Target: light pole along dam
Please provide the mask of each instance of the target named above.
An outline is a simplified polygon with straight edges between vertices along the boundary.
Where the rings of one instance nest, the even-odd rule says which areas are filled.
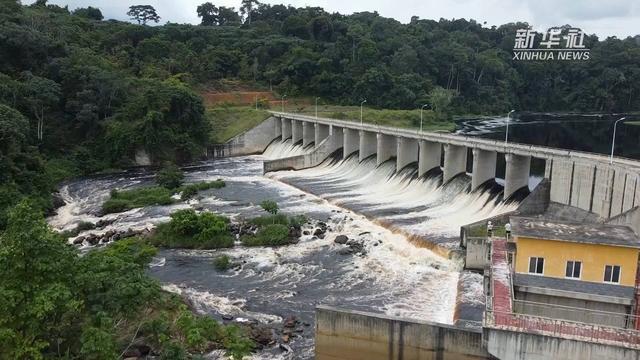
[[[272,112],[272,116],[257,126],[237,136],[222,148],[213,149],[218,155],[231,156],[262,153],[273,140],[280,138],[310,148],[307,154],[268,161],[264,161],[264,172],[292,169],[299,170],[316,166],[342,148],[343,159],[357,152],[360,161],[375,154],[377,166],[392,158],[396,158],[396,167],[398,171],[410,164],[418,163],[418,177],[434,169],[441,168],[444,183],[467,171],[468,156],[472,155],[471,187],[472,191],[495,179],[498,154],[503,154],[505,160],[504,199],[509,198],[519,190],[528,186],[532,159],[542,159],[545,165],[544,178],[551,180],[550,201],[577,207],[597,214],[604,219],[611,218],[640,205],[640,161],[615,157],[611,160],[604,155],[545,147],[462,136],[447,133],[425,132],[287,113]]]

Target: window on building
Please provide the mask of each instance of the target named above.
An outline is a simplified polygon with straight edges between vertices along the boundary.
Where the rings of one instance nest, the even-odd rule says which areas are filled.
[[[568,278],[572,278],[579,279],[581,275],[581,265],[582,265],[581,261],[567,261],[566,272],[565,276]]]
[[[604,282],[616,283],[620,283],[620,279],[621,267],[618,265],[607,265],[605,266],[604,277]]]
[[[540,257],[530,257],[529,268],[529,273],[534,274],[543,274],[544,262],[544,258]]]

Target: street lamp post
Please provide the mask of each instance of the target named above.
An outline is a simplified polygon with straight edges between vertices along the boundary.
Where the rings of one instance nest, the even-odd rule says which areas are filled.
[[[316,97],[315,100],[315,116],[317,120],[318,117],[318,103],[319,97]]]
[[[617,126],[620,121],[624,121],[626,118],[627,117],[623,117],[615,121],[614,125],[614,129],[613,133],[611,151],[610,160],[610,164],[612,164],[613,160],[614,151],[616,135],[616,130]]]
[[[507,145],[508,141],[509,127],[510,117],[513,112],[515,112],[515,110],[511,110],[508,114],[507,119],[507,123],[505,137],[505,148]]]
[[[421,107],[420,114],[420,132],[424,131],[423,130],[423,111],[426,106],[430,106],[429,104],[425,104]]]
[[[284,101],[284,100],[287,96],[286,94],[282,96],[281,103],[281,108],[283,113],[285,112]]]
[[[361,125],[363,125],[363,107],[364,103],[368,102],[367,101],[366,99],[362,101],[360,105],[361,109],[360,114]]]

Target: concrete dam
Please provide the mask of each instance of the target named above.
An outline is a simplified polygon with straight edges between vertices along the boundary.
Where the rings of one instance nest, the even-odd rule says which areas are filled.
[[[408,165],[417,163],[419,177],[435,169],[442,169],[442,183],[447,183],[460,174],[468,173],[471,178],[471,191],[476,190],[488,182],[495,180],[498,157],[504,155],[505,167],[503,198],[507,199],[529,185],[532,159],[544,162],[544,177],[551,182],[550,198],[552,202],[574,206],[597,214],[604,219],[614,217],[640,205],[640,163],[633,160],[590,153],[482,139],[444,133],[426,132],[286,113],[273,112],[272,116],[254,128],[238,136],[224,146],[213,149],[217,156],[230,156],[262,153],[275,139],[290,140],[291,145],[299,144],[309,151],[294,153],[290,156],[264,162],[264,172],[283,170],[300,170],[315,167],[340,150],[344,159],[357,153],[359,162],[374,155],[377,166],[393,158],[398,172]],[[468,162],[472,164],[470,173],[467,166]]]
[[[634,353],[622,348],[573,339],[556,340],[539,334],[529,334],[527,339],[510,338],[485,326],[484,315],[488,303],[483,275],[474,270],[486,270],[482,265],[474,267],[473,260],[483,264],[487,252],[480,251],[470,258],[467,240],[480,235],[471,230],[486,225],[488,219],[506,222],[512,214],[539,213],[539,207],[561,209],[560,204],[569,205],[577,214],[602,222],[628,225],[639,231],[640,162],[590,153],[476,138],[445,133],[425,132],[285,113],[273,112],[270,118],[224,145],[213,148],[216,156],[234,156],[258,154],[265,177],[287,184],[339,207],[352,211],[404,237],[414,247],[405,247],[406,254],[416,254],[424,247],[441,256],[448,257],[449,272],[440,272],[436,264],[433,275],[422,277],[416,273],[415,292],[405,293],[392,290],[384,294],[395,300],[383,306],[361,311],[352,308],[327,306],[321,301],[315,303],[315,359],[416,359],[420,358],[525,360],[539,356],[571,359],[571,354],[615,354],[613,358],[632,358]],[[394,268],[392,259],[385,259],[369,269],[373,278],[381,268],[402,277],[412,278],[407,269],[417,270],[422,266],[414,261],[405,262],[406,268]],[[457,254],[466,250],[464,270]],[[496,346],[490,339],[510,339]],[[388,245],[395,248],[400,242]]]

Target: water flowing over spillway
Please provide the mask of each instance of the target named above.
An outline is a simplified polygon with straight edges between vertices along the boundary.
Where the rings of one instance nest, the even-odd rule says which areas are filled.
[[[109,220],[103,229],[82,232],[79,236],[112,230],[151,228],[158,223],[167,221],[171,212],[181,208],[213,211],[235,218],[250,218],[264,213],[257,204],[266,199],[276,200],[284,213],[301,214],[328,224],[328,231],[324,238],[313,236],[313,224],[297,244],[276,248],[247,248],[240,245],[223,250],[161,250],[148,272],[160,281],[166,290],[182,294],[200,311],[220,319],[223,315],[269,324],[279,323],[287,316],[294,315],[309,326],[289,343],[293,352],[283,352],[276,347],[261,352],[254,358],[313,359],[314,306],[322,304],[452,324],[457,301],[482,307],[482,275],[461,272],[462,262],[444,258],[423,247],[415,246],[403,232],[419,235],[425,239],[453,247],[456,241],[460,225],[515,208],[515,204],[502,204],[495,192],[468,193],[468,180],[463,176],[442,187],[438,177],[417,179],[410,167],[396,174],[393,160],[375,168],[375,161],[368,159],[359,164],[355,157],[342,161],[329,160],[318,167],[295,172],[285,171],[262,176],[263,155],[212,160],[186,168],[186,182],[225,180],[226,188],[203,191],[194,199],[168,206],[154,206],[103,216],[99,214],[101,205],[113,188],[125,189],[153,184],[153,174],[142,171],[77,179],[62,185],[61,192],[67,203],[49,222],[55,229],[69,229],[81,221]],[[272,158],[302,154],[309,149],[276,140],[265,153]],[[336,234],[363,241],[366,255],[345,255],[340,252],[344,245],[334,244]],[[242,267],[226,272],[217,272],[211,262],[219,254],[227,254]]]
[[[469,192],[470,180],[467,176],[460,176],[447,184],[441,186],[441,176],[422,178],[416,178],[417,168],[409,166],[396,173],[396,163],[393,159],[377,166],[375,157],[371,157],[359,162],[356,154],[344,160],[329,159],[317,167],[298,171],[281,171],[268,174],[272,178],[287,182],[330,201],[335,204],[348,208],[372,218],[406,231],[411,234],[423,237],[428,241],[447,247],[455,247],[459,242],[460,226],[517,209],[518,204],[502,202],[499,192],[489,190]],[[273,147],[281,146],[275,143]]]
[[[276,159],[283,158],[305,154],[308,151],[300,145],[294,145],[290,139],[283,141],[277,139],[266,149],[262,155],[267,159]]]

